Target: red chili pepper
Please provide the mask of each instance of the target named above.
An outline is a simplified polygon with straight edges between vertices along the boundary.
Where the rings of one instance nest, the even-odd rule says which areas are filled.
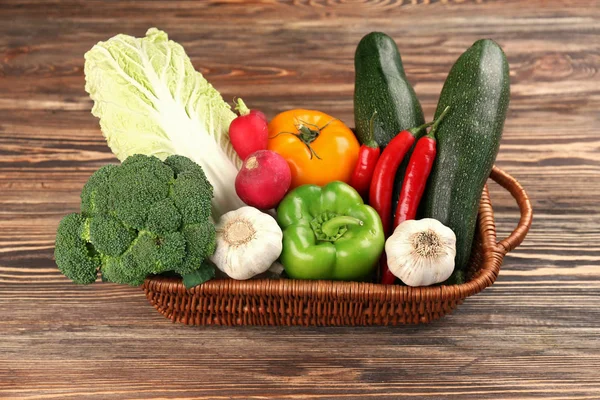
[[[380,260],[381,274],[381,284],[387,285],[391,285],[395,283],[396,277],[389,269],[389,268],[387,264],[387,259],[385,254],[383,254]]]
[[[436,146],[435,133],[439,124],[445,116],[448,111],[449,107],[447,107],[434,123],[431,130],[428,135],[420,139],[417,143],[409,162],[399,198],[394,220],[394,229],[402,222],[409,219],[414,219],[430,173],[436,154]],[[380,262],[382,271],[381,278],[381,283],[389,285],[394,283],[396,278],[391,272],[388,267],[384,256]]]
[[[392,204],[392,195],[393,187],[396,171],[404,158],[406,154],[413,144],[417,135],[424,129],[425,129],[433,123],[428,123],[418,127],[405,130],[401,132],[391,140],[381,155],[375,169],[370,188],[369,198],[370,204],[380,215],[386,238],[391,234],[392,218],[391,212]],[[385,254],[380,258],[381,279],[383,284],[393,284],[396,278],[388,269]]]
[[[405,130],[401,132],[391,140],[381,155],[377,163],[370,186],[369,199],[369,203],[378,213],[381,219],[386,237],[390,236],[392,223],[391,207],[392,201],[392,190],[396,171],[407,152],[415,141],[415,137],[421,130],[425,129],[433,123],[429,123],[418,127]]]
[[[420,139],[417,143],[408,165],[399,198],[394,221],[394,228],[404,221],[414,219],[425,188],[430,173],[436,156],[436,141],[435,134],[438,126],[445,116],[449,109],[447,106],[442,113],[434,123],[428,135]]]
[[[377,112],[375,111],[370,121],[370,131],[368,136],[366,142],[362,144],[359,151],[358,160],[350,181],[350,185],[366,200],[368,200],[369,190],[376,165],[380,155],[380,147],[374,139],[374,122]]]

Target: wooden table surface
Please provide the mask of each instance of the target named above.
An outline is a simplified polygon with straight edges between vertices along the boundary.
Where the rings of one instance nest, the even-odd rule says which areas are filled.
[[[325,1],[175,2],[0,0],[0,399],[146,399],[187,398],[258,399],[417,398],[494,399],[504,398],[599,399],[600,391],[600,4],[596,1]],[[87,177],[101,165],[116,161],[104,141],[84,87],[83,54],[96,43],[120,32],[140,36],[155,24],[184,46],[195,65],[228,100],[238,95],[272,117],[279,111],[297,107],[316,108],[353,123],[353,52],[360,38],[371,30],[383,30],[395,38],[402,53],[407,74],[421,100],[427,117],[432,117],[443,81],[455,59],[479,37],[492,37],[503,46],[511,67],[512,97],[497,165],[516,176],[532,196],[535,213],[533,228],[523,245],[508,256],[496,284],[468,300],[453,314],[430,325],[387,328],[199,328],[173,324],[151,307],[140,289],[110,284],[76,286],[59,274],[53,260],[54,232],[62,215],[78,210],[79,192]],[[516,224],[518,214],[510,196],[495,185],[491,187],[500,236],[506,236]]]

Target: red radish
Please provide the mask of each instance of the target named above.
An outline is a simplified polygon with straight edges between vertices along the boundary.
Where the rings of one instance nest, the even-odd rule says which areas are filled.
[[[288,163],[282,156],[275,152],[268,150],[259,150],[246,158],[236,178],[235,185],[236,191],[239,197],[248,205],[264,210],[270,209],[278,205],[289,189],[291,184],[291,172]]]
[[[254,115],[258,116],[264,120],[264,121],[268,123],[266,116],[264,113],[258,110],[250,110],[250,115]]]
[[[232,144],[239,157],[243,160],[251,154],[259,150],[263,150],[267,149],[268,137],[268,126],[265,114],[259,111],[255,110],[250,111],[242,99],[238,99],[236,109],[240,115],[232,121],[229,128],[229,136]]]

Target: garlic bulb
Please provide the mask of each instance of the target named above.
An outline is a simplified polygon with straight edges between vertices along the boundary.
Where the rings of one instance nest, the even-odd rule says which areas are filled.
[[[444,281],[450,277],[454,269],[455,249],[456,237],[453,231],[435,219],[426,218],[419,220],[408,220],[401,223],[387,240],[385,246],[385,250],[387,257],[388,266],[391,272],[409,286],[427,286]]]
[[[229,212],[221,217],[216,227],[216,239],[217,243],[216,250],[211,259],[219,269],[233,279],[244,280],[267,271],[282,252],[282,232],[274,218],[252,207],[246,206]]]

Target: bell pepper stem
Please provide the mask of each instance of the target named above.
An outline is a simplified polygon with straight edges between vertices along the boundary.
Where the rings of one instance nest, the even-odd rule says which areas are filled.
[[[362,226],[363,222],[356,218],[348,216],[337,216],[327,221],[322,224],[321,228],[324,234],[328,236],[335,236],[337,233],[340,227],[350,225],[358,226]]]

